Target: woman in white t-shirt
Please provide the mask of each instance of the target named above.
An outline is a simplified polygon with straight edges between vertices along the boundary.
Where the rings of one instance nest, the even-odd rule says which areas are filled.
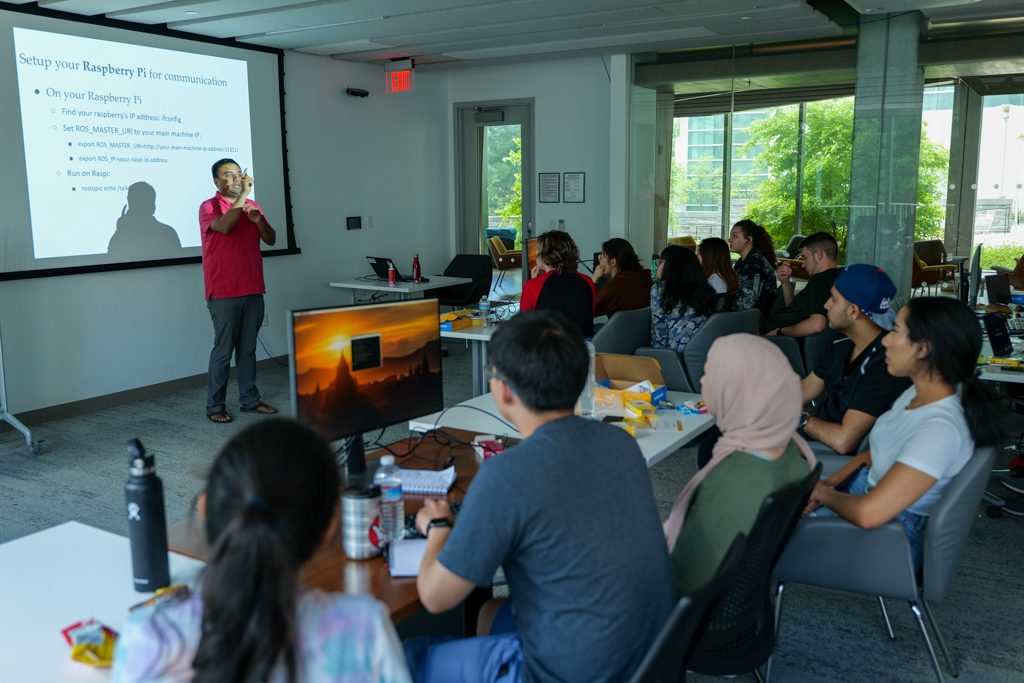
[[[869,450],[852,459],[841,471],[817,485],[811,497],[810,510],[821,505],[861,528],[875,528],[895,518],[903,522],[910,539],[915,566],[921,567],[924,530],[932,506],[953,477],[959,473],[972,456],[976,447],[996,444],[999,437],[998,406],[993,396],[975,375],[975,364],[982,345],[980,326],[966,305],[950,297],[915,298],[898,313],[893,329],[883,340],[888,372],[895,377],[909,377],[913,383],[876,422],[870,433]],[[861,464],[866,465],[843,491],[832,488],[853,474]]]

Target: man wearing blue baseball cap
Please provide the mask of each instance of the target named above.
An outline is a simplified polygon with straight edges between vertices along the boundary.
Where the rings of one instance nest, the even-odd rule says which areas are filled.
[[[825,307],[829,326],[846,335],[830,346],[801,384],[805,404],[824,395],[813,414],[804,413],[801,418],[801,427],[805,435],[822,443],[841,454],[853,454],[876,420],[910,384],[909,379],[890,376],[885,361],[885,350],[881,343],[892,323],[890,305],[896,293],[896,287],[888,276],[878,267],[865,264],[854,264],[847,267],[836,279]]]

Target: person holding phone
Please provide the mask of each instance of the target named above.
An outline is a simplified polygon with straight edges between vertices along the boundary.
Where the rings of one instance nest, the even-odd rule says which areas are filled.
[[[248,198],[255,180],[232,159],[221,159],[211,167],[217,193],[201,205],[199,212],[206,302],[214,327],[215,339],[209,362],[206,416],[213,422],[226,423],[233,421],[226,409],[226,391],[232,353],[235,357],[241,411],[274,414],[277,410],[261,401],[256,384],[256,340],[264,315],[264,282],[260,240],[272,246],[276,243],[276,234],[256,202]]]

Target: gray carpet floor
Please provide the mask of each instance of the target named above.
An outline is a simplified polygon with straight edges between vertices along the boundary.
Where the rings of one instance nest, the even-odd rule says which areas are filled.
[[[235,423],[220,426],[205,419],[205,386],[35,426],[34,437],[45,440],[42,455],[32,456],[18,432],[0,431],[0,543],[74,519],[122,535],[126,534],[122,485],[127,477],[126,441],[137,436],[154,455],[165,489],[168,521],[173,523],[190,516],[207,470],[221,445],[233,433],[261,417],[238,412],[236,403],[228,401]],[[876,601],[870,597],[793,585],[789,588],[772,678],[781,682],[827,681],[914,682],[929,683],[936,680],[908,606],[891,600],[889,610],[897,640],[889,642]],[[1024,576],[1024,519],[1010,516],[989,520],[981,506],[949,597],[933,610],[961,670],[960,681],[1017,682],[1024,680],[1024,649],[1020,643],[1024,611],[1024,591],[1017,579]],[[650,470],[653,489],[663,519],[680,491],[696,470],[696,444],[678,451]],[[445,406],[470,398],[470,354],[461,343],[447,342],[450,356],[444,360]],[[259,375],[259,384],[264,400],[282,409],[288,405],[287,369],[276,367]],[[1024,430],[1024,416],[1008,416],[1004,432],[1008,437]],[[381,442],[389,443],[409,436],[406,429],[400,425],[388,428]],[[1014,498],[993,478],[991,489],[1002,496]],[[1008,451],[996,461],[1003,468],[1012,456]],[[690,681],[711,681],[711,677],[691,676]]]

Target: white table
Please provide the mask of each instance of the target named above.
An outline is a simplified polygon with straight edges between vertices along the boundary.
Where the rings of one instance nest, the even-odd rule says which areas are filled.
[[[72,661],[71,650],[60,631],[81,620],[93,618],[120,632],[129,607],[150,598],[153,594],[134,591],[129,539],[76,522],[68,522],[0,545],[0,640],[4,653],[0,657],[0,682],[60,683],[67,681],[109,681],[110,671]],[[205,563],[171,552],[169,556],[172,584],[185,583],[193,578]]]
[[[328,283],[331,287],[351,290],[352,305],[356,303],[356,290],[377,291],[395,293],[400,300],[412,298],[414,294],[422,294],[430,290],[456,285],[472,283],[472,278],[447,277],[434,275],[429,278],[429,282],[415,283],[411,281],[396,282],[393,286],[385,280],[367,279],[352,279]]]
[[[465,430],[473,432],[506,436],[517,439],[522,437],[510,424],[506,424],[495,404],[492,395],[488,393],[463,402],[446,410],[409,421],[409,427],[411,431],[424,432],[440,427]],[[636,441],[649,468],[653,466],[684,445],[703,433],[716,423],[712,415],[685,415],[676,410],[658,410],[659,416],[682,420],[684,431],[652,430],[637,430]],[[701,400],[701,395],[669,391],[668,400],[677,404],[684,402]]]
[[[1024,372],[1002,369],[998,366],[991,365],[987,365],[982,368],[979,378],[983,380],[1010,383],[1024,384]],[[981,355],[990,357],[992,353],[992,348],[989,340],[985,338],[982,345]],[[1021,344],[1016,336],[1011,339],[1014,346],[1014,350],[1017,351],[1021,349]]]
[[[487,345],[496,328],[493,324],[489,327],[477,326],[472,326],[453,331],[441,331],[440,335],[443,339],[466,340],[471,343],[472,363],[472,380],[473,396],[478,397],[488,392],[488,382],[486,378],[487,358]]]

